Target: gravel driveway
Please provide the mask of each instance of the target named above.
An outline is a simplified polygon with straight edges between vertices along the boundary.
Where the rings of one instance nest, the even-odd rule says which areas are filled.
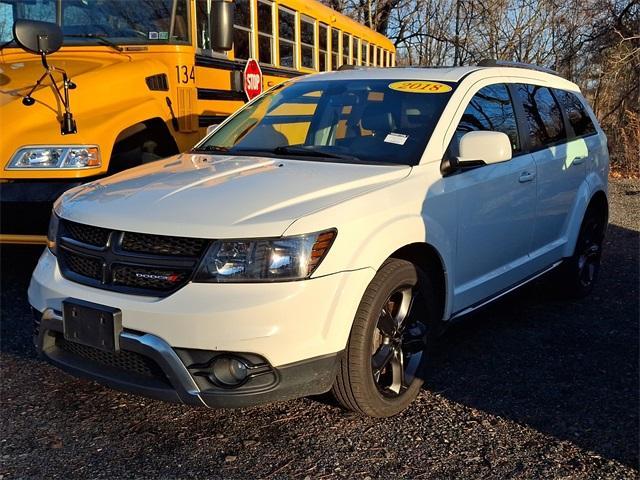
[[[304,399],[244,410],[212,410],[167,404],[109,390],[92,383],[75,379],[36,359],[31,343],[31,321],[25,296],[30,273],[37,259],[37,248],[5,248],[2,254],[1,382],[0,415],[0,478],[101,478],[246,477],[351,478],[504,477],[638,478],[639,334],[639,269],[640,181],[615,181],[611,182],[611,219],[597,292],[580,302],[561,302],[542,280],[454,326],[443,338],[441,350],[433,360],[431,376],[415,404],[399,416],[384,420],[364,419],[330,405],[327,399]]]

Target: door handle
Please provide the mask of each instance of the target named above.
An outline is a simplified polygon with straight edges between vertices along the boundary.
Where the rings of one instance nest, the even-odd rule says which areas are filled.
[[[531,181],[535,178],[535,173],[524,171],[526,172],[522,172],[519,178],[519,182],[521,183],[525,183]]]
[[[582,156],[578,157],[575,157],[572,162],[572,165],[579,165],[581,164],[585,161],[586,157]]]

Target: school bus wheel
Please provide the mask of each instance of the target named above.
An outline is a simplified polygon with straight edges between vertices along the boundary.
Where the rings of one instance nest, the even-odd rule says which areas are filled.
[[[167,125],[159,118],[155,118],[128,127],[119,134],[114,145],[109,165],[108,174],[112,174],[152,161],[179,153],[179,150]]]

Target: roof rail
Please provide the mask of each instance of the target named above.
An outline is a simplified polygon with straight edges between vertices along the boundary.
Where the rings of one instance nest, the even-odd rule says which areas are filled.
[[[555,70],[533,64],[529,64],[521,62],[506,61],[489,58],[488,59],[484,59],[478,62],[477,66],[482,67],[502,67],[523,68],[538,71],[555,75],[559,76],[560,74]]]

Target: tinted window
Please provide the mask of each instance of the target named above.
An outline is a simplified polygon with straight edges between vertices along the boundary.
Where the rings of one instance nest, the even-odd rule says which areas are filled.
[[[532,149],[540,148],[558,142],[566,137],[562,116],[558,105],[548,88],[534,85],[517,85],[516,90],[522,102],[529,131],[529,135]]]
[[[328,30],[328,26],[321,23],[319,26],[319,71],[326,71],[328,66],[327,41]]]
[[[458,156],[458,143],[464,134],[471,131],[495,131],[502,132],[508,135],[514,152],[518,152],[520,148],[516,119],[512,102],[507,87],[503,84],[498,84],[485,87],[475,94],[467,107],[457,128],[450,149],[452,156]]]
[[[331,52],[332,50],[331,59],[331,66],[332,70],[336,70],[339,65],[339,54],[338,56],[339,48],[339,36],[340,34],[338,30],[332,28],[331,33],[332,37],[331,38]]]
[[[234,12],[234,54],[236,59],[248,59],[250,56],[251,46],[251,14],[250,5],[248,0],[236,0]]]
[[[596,129],[584,106],[578,96],[573,93],[561,90],[554,90],[554,93],[565,111],[576,136],[584,136],[596,133]]]
[[[279,18],[278,22],[280,39],[279,44],[280,65],[287,67],[295,67],[295,15],[291,12],[285,10],[281,8],[279,11]]]
[[[350,57],[349,59],[350,51],[350,42],[351,36],[345,33],[343,35],[343,64],[350,64]]]
[[[313,20],[309,20],[302,18],[300,22],[301,50],[301,62],[303,67],[314,69],[315,67],[315,25]]]
[[[260,63],[267,64],[273,64],[273,11],[272,6],[270,3],[259,1],[257,5],[258,9],[258,46],[259,50],[258,54]]]

